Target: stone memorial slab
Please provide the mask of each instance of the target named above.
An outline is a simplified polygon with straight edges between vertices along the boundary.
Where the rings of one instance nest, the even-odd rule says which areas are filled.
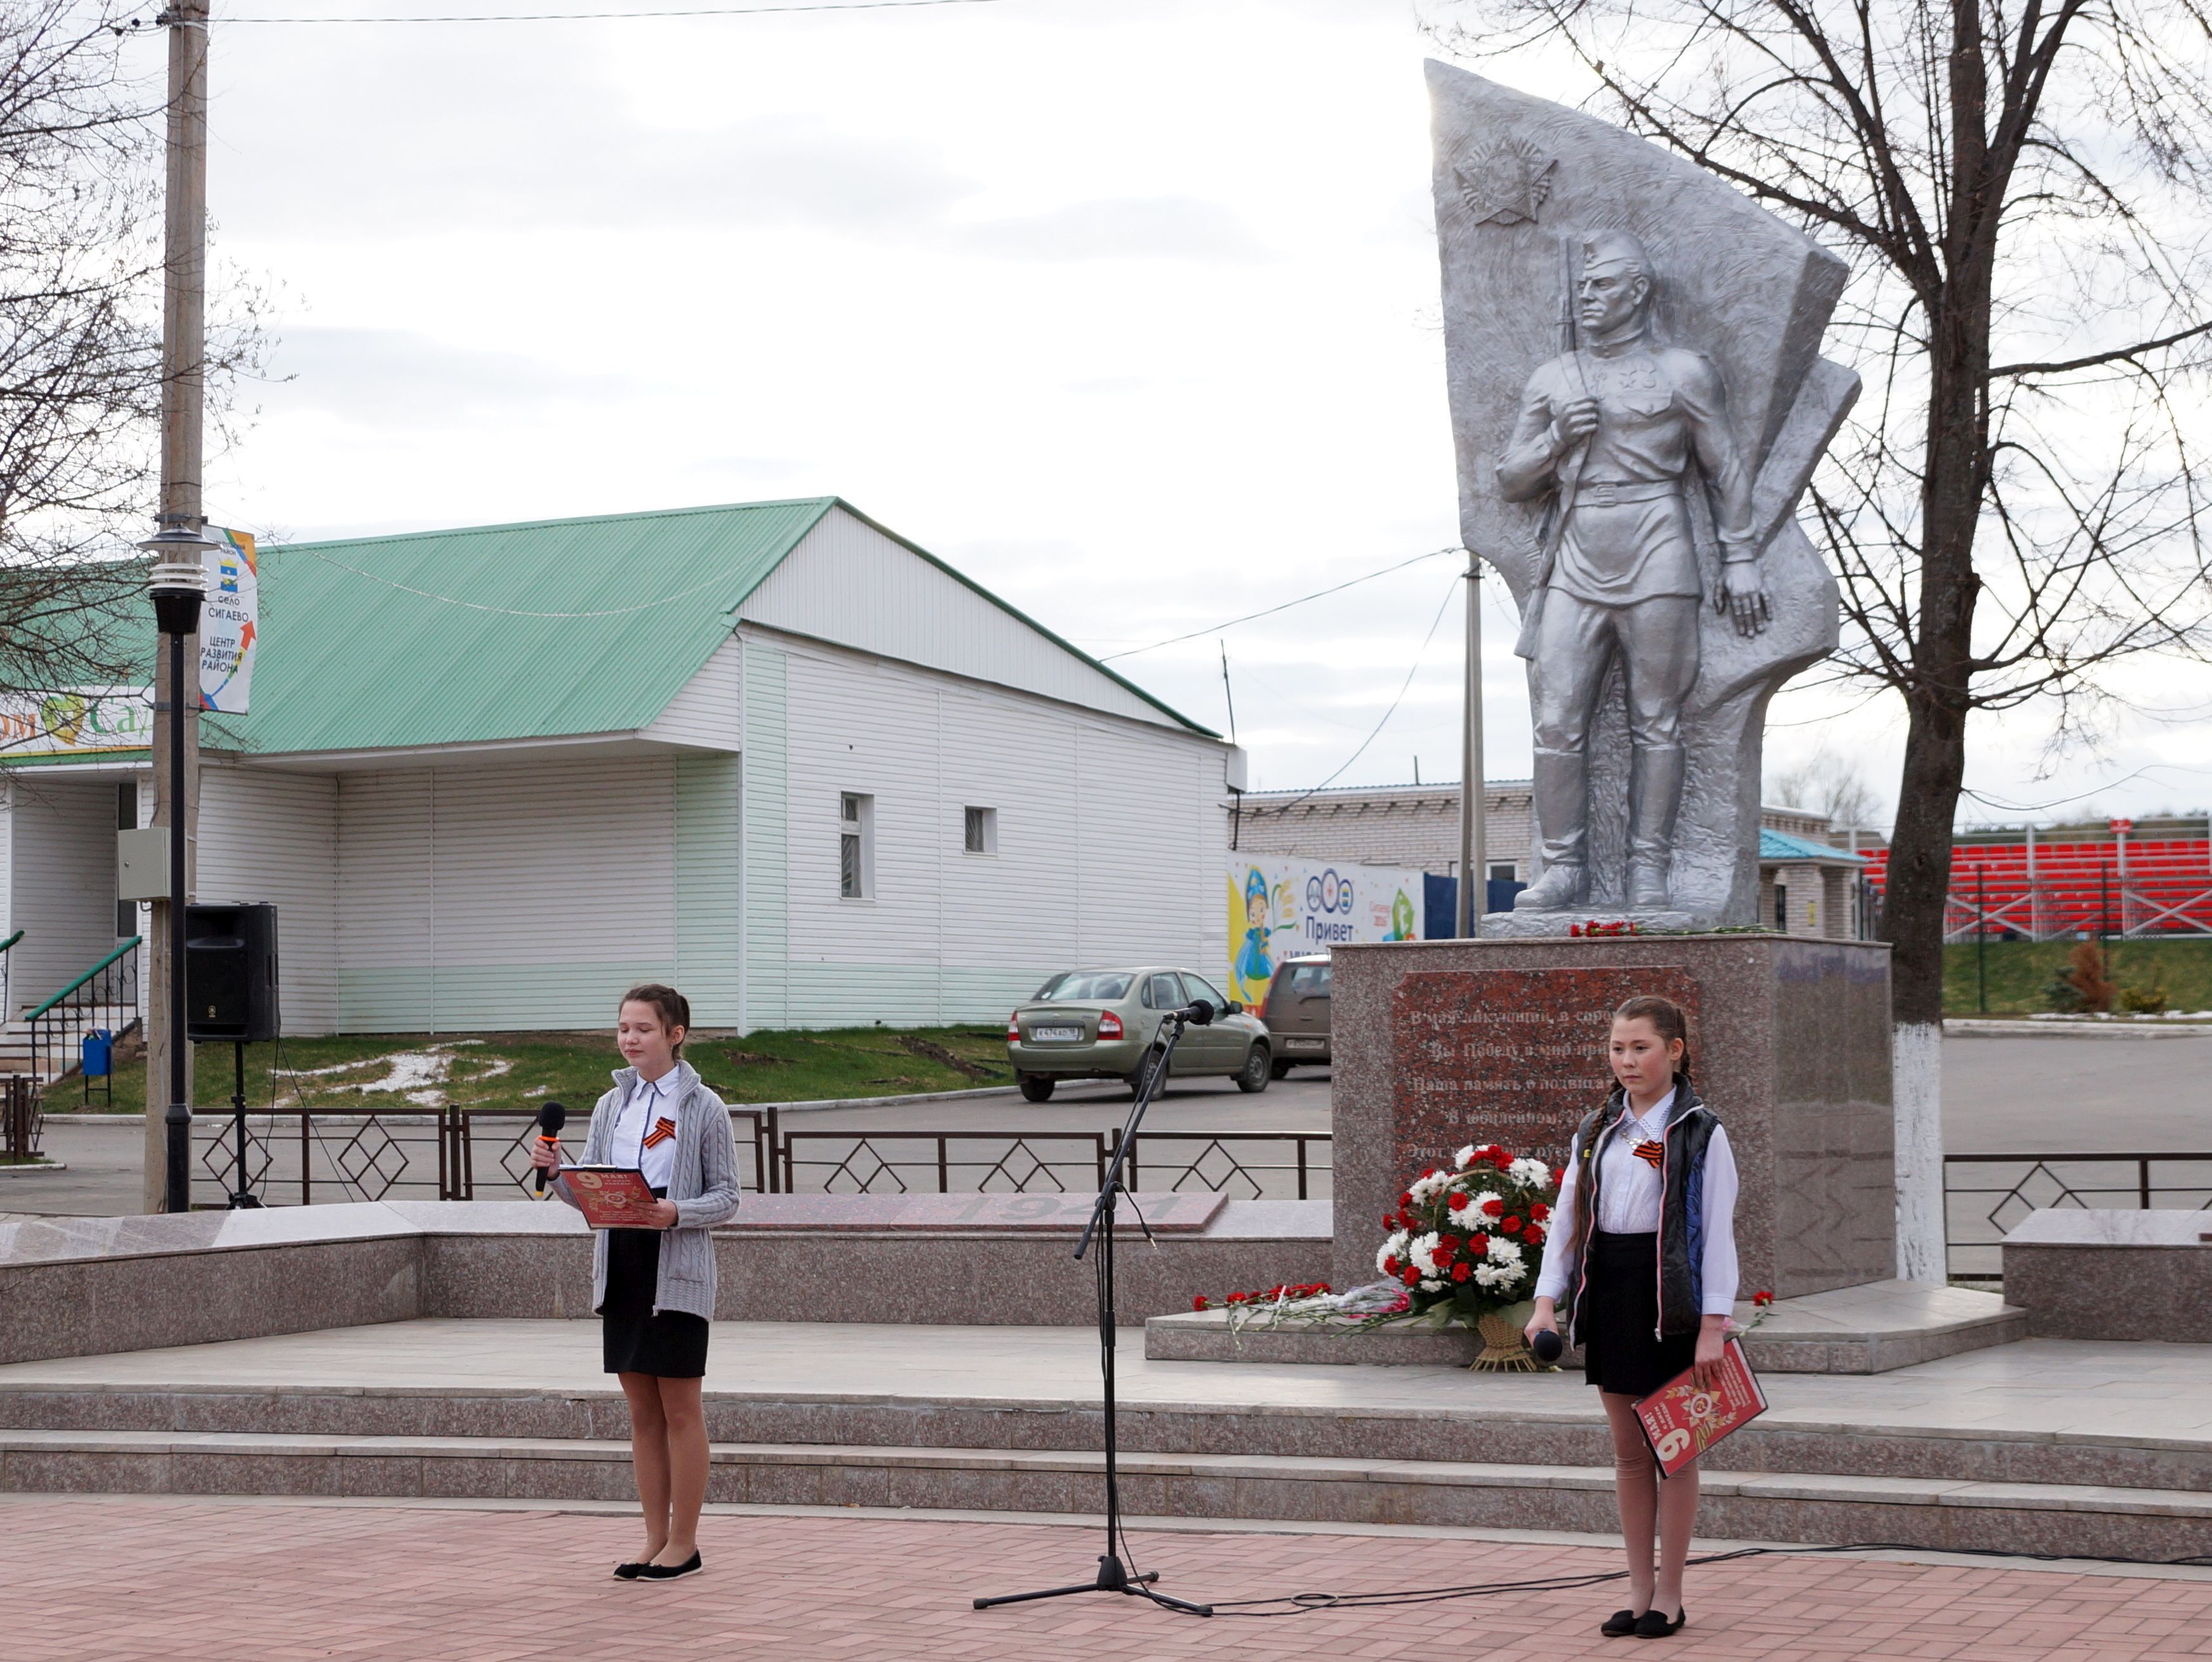
[[[1428,1163],[1446,1164],[1462,1146],[1494,1141],[1559,1166],[1580,1120],[1611,1087],[1604,1056],[1612,1010],[1630,996],[1650,992],[1673,999],[1698,1020],[1698,988],[1693,978],[1679,970],[1650,971],[1591,965],[1574,968],[1495,971],[1478,977],[1451,971],[1413,971],[1400,979],[1390,998],[1394,1047],[1401,1065],[1396,1076],[1397,1167],[1408,1174]]]
[[[1470,1141],[1495,1141],[1559,1162],[1576,1123],[1611,1088],[1603,1049],[1613,1008],[1638,992],[1671,996],[1691,1014],[1693,1077],[1701,1096],[1727,1128],[1741,1179],[1735,1227],[1743,1288],[1792,1298],[1884,1280],[1894,1274],[1893,1124],[1891,1101],[1888,947],[1878,943],[1823,941],[1750,932],[1590,939],[1544,938],[1358,944],[1336,949],[1333,986],[1334,1281],[1344,1287],[1371,1281],[1381,1220],[1410,1178]]]
[[[1079,1233],[1090,1219],[1096,1196],[1078,1193],[1049,1195],[994,1193],[968,1194],[746,1196],[736,1218],[722,1229],[745,1233],[778,1230],[947,1231],[1024,1234]],[[1227,1200],[1221,1193],[1140,1193],[1120,1208],[1117,1234],[1141,1234],[1145,1224],[1156,1234],[1193,1234],[1205,1232]]]

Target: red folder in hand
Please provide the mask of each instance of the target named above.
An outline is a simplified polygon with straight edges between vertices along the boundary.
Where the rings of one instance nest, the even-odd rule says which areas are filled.
[[[1707,1388],[1695,1383],[1695,1369],[1687,1370],[1635,1404],[1637,1415],[1663,1476],[1671,1476],[1768,1407],[1765,1396],[1735,1338],[1725,1340],[1716,1385]]]
[[[648,1218],[657,1201],[641,1172],[635,1169],[606,1166],[565,1166],[559,1172],[591,1227],[656,1227]]]

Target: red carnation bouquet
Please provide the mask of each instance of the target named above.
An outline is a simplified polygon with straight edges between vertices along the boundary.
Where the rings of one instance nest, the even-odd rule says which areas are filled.
[[[1482,1320],[1533,1298],[1560,1177],[1541,1160],[1514,1155],[1496,1144],[1461,1148],[1450,1170],[1431,1166],[1412,1182],[1382,1221],[1389,1233],[1375,1259],[1382,1275],[1404,1285],[1411,1314],[1433,1313],[1437,1319],[1479,1328]]]

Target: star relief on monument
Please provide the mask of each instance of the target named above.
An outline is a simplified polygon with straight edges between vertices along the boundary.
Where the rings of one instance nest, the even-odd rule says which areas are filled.
[[[1477,224],[1492,223],[1503,226],[1535,222],[1540,210],[1550,194],[1556,159],[1546,157],[1529,143],[1504,140],[1454,170],[1460,195]]]

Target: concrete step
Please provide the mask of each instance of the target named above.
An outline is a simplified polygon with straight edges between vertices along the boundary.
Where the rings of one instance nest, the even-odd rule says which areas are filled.
[[[234,1433],[15,1431],[0,1434],[0,1490],[624,1501],[634,1494],[627,1444],[619,1440],[385,1436],[314,1437]],[[2201,1553],[2212,1532],[2212,1495],[2163,1489],[1713,1470],[1704,1475],[1700,1529],[1711,1536],[1825,1543],[1863,1543],[2166,1559]],[[1616,1524],[1610,1466],[1134,1452],[1121,1458],[1124,1506],[1136,1515],[1606,1531]],[[1078,1513],[1099,1510],[1103,1456],[1086,1451],[721,1442],[713,1445],[708,1500],[775,1505],[900,1507]]]
[[[619,1391],[249,1385],[0,1385],[0,1432],[27,1432],[592,1441],[627,1438],[628,1415]],[[1119,1409],[1122,1447],[1149,1455],[1504,1464],[1539,1468],[1603,1467],[1611,1460],[1609,1436],[1595,1403],[1570,1409],[1440,1407],[1432,1412],[1334,1403],[1328,1407],[1132,1401]],[[1942,1483],[2119,1486],[2212,1495],[2212,1438],[1849,1423],[1771,1411],[1725,1445],[1728,1464],[1768,1473]],[[1025,1453],[1098,1447],[1102,1413],[1091,1403],[1001,1397],[782,1391],[708,1391],[703,1400],[710,1439],[734,1445],[987,1448]]]

